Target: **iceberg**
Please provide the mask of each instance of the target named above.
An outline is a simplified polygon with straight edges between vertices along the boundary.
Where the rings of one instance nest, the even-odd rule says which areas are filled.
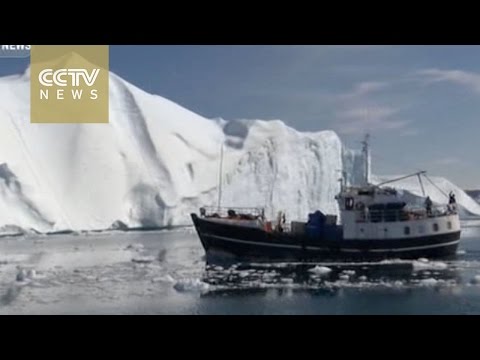
[[[268,217],[286,209],[289,220],[304,219],[308,213],[320,209],[324,212],[335,214],[339,211],[334,197],[339,191],[341,174],[346,172],[348,182],[354,183],[363,177],[362,152],[347,149],[334,131],[299,132],[280,121],[207,119],[163,97],[147,93],[110,72],[110,124],[30,124],[30,79],[28,70],[22,74],[0,78],[0,227],[15,226],[40,232],[107,229],[118,224],[135,227],[190,225],[189,213],[205,205],[216,205],[218,194],[220,156],[223,146],[222,193],[222,206],[265,206]],[[450,182],[440,179],[445,190],[454,189],[459,202],[469,213],[480,215],[480,206]],[[407,183],[401,184],[414,194],[419,194]]]

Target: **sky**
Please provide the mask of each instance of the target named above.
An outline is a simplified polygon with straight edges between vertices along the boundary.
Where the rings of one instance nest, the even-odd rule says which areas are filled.
[[[123,78],[148,92],[163,96],[207,118],[281,120],[299,131],[335,130],[346,145],[358,149],[365,133],[371,133],[372,167],[374,175],[392,175],[412,173],[418,170],[427,170],[431,176],[444,176],[466,189],[480,189],[480,168],[477,164],[477,142],[480,132],[480,46],[369,46],[365,45],[313,46],[296,45],[282,46],[242,46],[230,45],[205,46],[118,45],[110,47],[110,70]],[[28,65],[28,59],[14,59],[0,58],[0,76],[23,72]]]

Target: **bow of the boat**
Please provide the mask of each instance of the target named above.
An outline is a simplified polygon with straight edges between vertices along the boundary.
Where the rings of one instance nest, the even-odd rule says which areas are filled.
[[[194,226],[196,230],[198,236],[202,244],[202,245],[207,252],[208,249],[208,244],[206,243],[204,238],[202,234],[201,225],[201,220],[196,213],[191,213],[190,215]]]

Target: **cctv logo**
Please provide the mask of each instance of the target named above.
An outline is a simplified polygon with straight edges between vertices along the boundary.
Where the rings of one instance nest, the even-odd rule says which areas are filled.
[[[43,123],[47,124],[58,123],[101,123],[105,124],[109,122],[109,50],[107,45],[33,45],[30,50],[30,60],[31,64],[30,73],[30,119],[31,123]]]
[[[59,86],[68,86],[67,80],[63,79],[64,76],[70,76],[72,81],[71,86],[79,86],[80,82],[80,76],[84,79],[85,84],[90,87],[94,84],[100,70],[101,69],[93,69],[90,75],[86,69],[62,69],[55,71],[52,69],[46,69],[41,71],[39,75],[39,80],[41,84],[48,87],[53,85],[53,83]]]
[[[94,85],[100,70],[101,69],[93,69],[90,73],[85,69],[60,69],[55,71],[52,69],[45,69],[40,72],[38,77],[40,84],[46,87],[51,87],[55,85],[59,87],[78,87],[84,84],[90,88]],[[83,90],[71,89],[71,98],[74,100],[81,100],[83,95]],[[40,89],[40,99],[48,100],[50,95],[49,89]],[[55,95],[57,100],[61,100],[65,99],[65,91],[62,89],[57,89]],[[92,100],[96,100],[98,97],[98,93],[97,89],[91,89],[88,96]]]

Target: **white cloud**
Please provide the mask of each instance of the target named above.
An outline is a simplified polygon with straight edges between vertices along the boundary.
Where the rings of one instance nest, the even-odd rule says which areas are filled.
[[[339,112],[338,115],[340,118],[347,119],[355,119],[353,120],[361,119],[366,121],[370,120],[371,121],[376,121],[384,119],[389,117],[393,115],[398,112],[397,108],[378,106],[371,106],[369,107],[359,107]]]
[[[434,68],[428,69],[421,70],[415,73],[415,75],[420,76],[420,80],[427,84],[439,82],[448,82],[456,84],[465,86],[478,93],[480,93],[480,74],[465,71],[461,70],[444,70]]]
[[[336,100],[351,100],[356,98],[363,97],[374,92],[387,88],[389,83],[377,81],[367,81],[365,82],[361,82],[355,85],[351,91],[347,93],[339,95]]]
[[[336,125],[339,133],[348,135],[357,134],[362,134],[366,132],[372,132],[398,130],[403,129],[407,131],[406,127],[411,122],[405,120],[393,119],[392,116],[398,113],[399,109],[390,107],[378,106],[369,107],[355,108],[342,111],[337,113],[337,117],[338,121]]]
[[[420,133],[418,129],[414,129],[410,128],[408,129],[406,129],[399,132],[398,135],[404,137],[416,136]]]

